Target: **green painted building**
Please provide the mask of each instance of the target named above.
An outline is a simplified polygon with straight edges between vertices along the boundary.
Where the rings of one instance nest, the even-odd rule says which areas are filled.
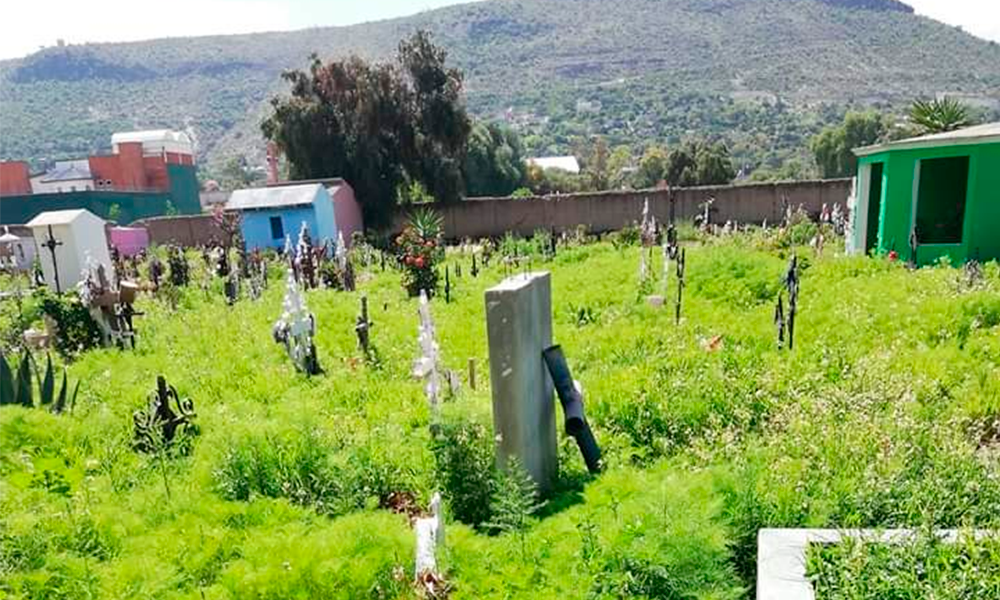
[[[917,264],[929,264],[947,255],[954,265],[970,259],[986,261],[1000,258],[1000,122],[854,149],[859,159],[855,190],[856,197],[851,215],[852,231],[847,243],[849,251],[871,253],[888,253],[895,250],[902,259],[910,259],[911,236],[915,235]]]
[[[24,224],[42,212],[73,209],[85,209],[102,218],[116,221],[120,224],[127,224],[139,219],[172,214],[199,214],[201,210],[198,184],[195,167],[188,165],[167,165],[170,186],[165,190],[122,191],[97,189],[4,196],[0,197],[0,224]]]

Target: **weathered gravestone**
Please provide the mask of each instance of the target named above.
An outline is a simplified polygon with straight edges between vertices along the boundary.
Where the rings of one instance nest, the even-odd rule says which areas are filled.
[[[485,293],[494,427],[497,443],[497,462],[504,469],[510,456],[516,457],[543,493],[550,489],[557,472],[557,451],[554,392],[541,352],[552,345],[551,300],[550,273],[541,272],[511,276]]]

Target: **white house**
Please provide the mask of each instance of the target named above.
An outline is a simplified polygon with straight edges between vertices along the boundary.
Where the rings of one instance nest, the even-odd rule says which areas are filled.
[[[89,258],[104,266],[107,273],[113,273],[104,220],[84,209],[42,212],[27,224],[33,235],[46,284],[52,289],[64,292],[72,289],[82,278],[82,272]],[[50,247],[54,248],[55,261],[53,264],[53,252]],[[50,236],[55,245],[50,242]]]
[[[580,166],[575,156],[568,155],[566,156],[555,156],[528,158],[526,161],[528,165],[536,166],[544,170],[549,169],[556,169],[565,171],[570,173],[577,174],[580,172]]]
[[[89,190],[94,189],[94,179],[87,159],[58,160],[53,167],[45,173],[31,177],[30,182],[32,194],[56,193]]]

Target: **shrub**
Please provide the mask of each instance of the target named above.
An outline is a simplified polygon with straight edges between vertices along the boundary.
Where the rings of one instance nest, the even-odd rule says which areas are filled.
[[[443,488],[445,497],[455,518],[464,523],[477,527],[488,521],[491,515],[491,497],[496,474],[492,439],[485,427],[477,423],[460,421],[440,424],[432,439],[432,448],[435,459],[436,479]]]
[[[624,248],[638,245],[641,238],[641,231],[639,225],[633,224],[624,227],[620,230],[610,234],[609,238],[614,248],[620,250]]]
[[[87,309],[80,301],[76,294],[56,294],[47,290],[39,291],[41,311],[55,322],[57,329],[55,345],[60,354],[68,358],[79,352],[85,351],[100,346],[102,340],[99,328]]]
[[[443,234],[442,219],[439,214],[428,208],[420,208],[412,212],[408,223],[396,240],[399,251],[398,259],[403,266],[403,284],[411,298],[418,295],[422,289],[430,296],[435,294],[438,282],[437,264],[444,258],[442,239]]]

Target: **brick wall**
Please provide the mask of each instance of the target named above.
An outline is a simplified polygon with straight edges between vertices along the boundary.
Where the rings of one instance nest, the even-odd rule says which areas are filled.
[[[31,189],[28,165],[23,161],[0,161],[0,195],[10,195],[31,194]]]

